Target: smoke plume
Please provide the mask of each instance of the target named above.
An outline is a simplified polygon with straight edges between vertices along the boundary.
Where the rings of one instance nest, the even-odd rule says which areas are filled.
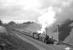
[[[56,0],[54,1],[50,0],[50,6],[48,7],[48,11],[43,14],[43,15],[38,18],[39,25],[40,23],[42,26],[41,30],[37,31],[43,33],[45,30],[45,28],[50,26],[58,20],[59,21],[57,18],[54,18],[58,15],[56,14],[61,14],[64,10],[64,9],[69,7],[72,1],[73,0]],[[61,19],[60,17],[61,21],[63,18]]]

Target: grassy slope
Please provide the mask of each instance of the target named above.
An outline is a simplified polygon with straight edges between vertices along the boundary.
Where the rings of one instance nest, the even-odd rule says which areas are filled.
[[[1,36],[0,40],[4,42],[6,45],[5,50],[40,50],[38,49],[31,44],[28,43],[19,38],[20,37],[15,36],[15,32],[11,32],[8,28],[7,31],[8,31],[6,35],[6,33],[0,33],[0,38]]]
[[[70,34],[64,41],[65,42],[69,44],[73,45],[73,28]]]

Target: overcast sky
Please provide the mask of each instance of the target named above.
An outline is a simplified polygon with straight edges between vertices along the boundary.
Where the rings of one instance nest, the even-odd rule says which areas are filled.
[[[73,7],[72,0],[0,0],[0,19],[2,19],[4,23],[6,23],[12,20],[19,22],[24,22],[22,21],[26,20],[24,21],[31,20],[37,21],[37,18],[41,16],[46,12],[47,12],[47,10],[49,6],[53,6],[56,11],[58,9],[56,8],[61,8],[62,10],[63,11],[59,13],[58,12],[56,17],[57,21],[62,21],[68,18],[72,18],[73,16],[73,9],[72,5]],[[66,3],[65,4],[65,2],[66,2]]]

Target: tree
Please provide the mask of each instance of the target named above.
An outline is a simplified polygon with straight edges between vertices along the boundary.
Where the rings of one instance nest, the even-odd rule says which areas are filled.
[[[28,21],[26,22],[22,23],[24,24],[32,24],[34,22]]]
[[[0,19],[0,25],[2,25],[2,21]]]
[[[7,24],[13,25],[11,24],[15,24],[15,22],[13,21],[12,21]]]

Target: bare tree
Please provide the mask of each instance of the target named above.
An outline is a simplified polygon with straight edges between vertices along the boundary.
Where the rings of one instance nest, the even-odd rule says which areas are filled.
[[[7,24],[13,25],[11,24],[15,24],[15,22],[13,21],[12,21]]]
[[[0,25],[2,25],[3,24],[1,20],[0,21]]]

